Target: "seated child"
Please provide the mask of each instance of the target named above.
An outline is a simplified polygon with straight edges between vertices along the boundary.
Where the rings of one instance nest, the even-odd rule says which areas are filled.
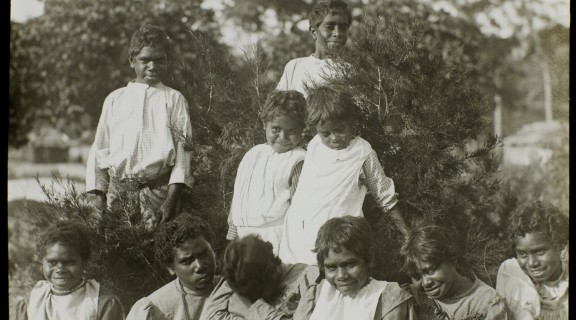
[[[201,319],[247,319],[251,320],[264,319],[284,319],[292,315],[302,294],[317,280],[319,273],[316,267],[303,264],[288,265],[282,263],[280,259],[275,255],[271,244],[263,240],[257,235],[249,235],[231,241],[226,248],[223,259],[223,278],[216,287],[208,299]]]
[[[315,286],[311,286],[304,298],[300,300],[294,319],[322,319],[340,320],[354,319],[373,320],[412,319],[412,297],[395,282],[379,281],[370,277],[369,266],[371,258],[372,249],[370,227],[363,217],[345,216],[328,220],[319,230],[315,246],[319,267],[325,278]]]
[[[132,37],[129,52],[129,61],[136,74],[136,79],[109,94],[104,103],[93,144],[88,157],[86,175],[86,191],[96,196],[96,205],[101,211],[107,204],[110,208],[118,196],[117,186],[122,182],[134,183],[139,189],[140,210],[144,218],[145,227],[153,230],[158,224],[173,219],[181,211],[180,198],[181,190],[186,186],[191,187],[193,182],[191,167],[191,150],[185,146],[185,138],[190,138],[192,133],[187,100],[180,92],[161,83],[168,74],[170,43],[166,32],[157,26],[145,25],[135,32]]]
[[[123,308],[118,298],[113,295],[101,286],[96,280],[85,278],[85,272],[91,252],[91,244],[85,230],[78,224],[68,221],[57,221],[51,225],[41,234],[37,243],[37,251],[38,257],[42,257],[42,269],[45,279],[38,282],[32,290],[27,306],[27,313],[18,315],[17,319],[43,320],[54,319],[70,320],[77,319],[117,320],[124,319],[125,315]]]
[[[502,263],[498,271],[496,289],[507,301],[511,314],[513,320],[522,319],[561,320],[568,319],[568,287],[569,281],[567,259],[567,255],[569,236],[569,224],[568,217],[563,214],[556,208],[548,204],[538,201],[534,201],[521,206],[513,211],[510,220],[510,234],[513,240],[516,257],[507,260]]]
[[[469,278],[461,274],[456,268],[456,263],[461,254],[455,247],[455,240],[452,233],[447,228],[425,221],[414,226],[409,233],[401,249],[401,255],[405,258],[404,269],[411,277],[413,283],[410,287],[415,300],[415,308],[418,318],[429,319],[469,319],[504,320],[508,318],[505,300],[492,288],[474,276]]]
[[[284,217],[297,184],[305,152],[300,146],[302,138],[302,131],[305,125],[306,105],[303,95],[296,91],[282,91],[274,90],[268,96],[260,115],[266,135],[267,143],[257,145],[250,149],[245,155],[240,163],[235,181],[233,197],[228,220],[229,228],[227,239],[230,240],[250,234],[258,234],[262,239],[271,243],[277,255]]]
[[[285,263],[304,263],[312,265],[317,263],[313,250],[316,236],[320,227],[329,219],[346,215],[363,216],[362,206],[367,192],[372,195],[383,213],[390,213],[402,233],[406,232],[406,225],[397,206],[397,196],[392,179],[386,176],[375,152],[367,141],[354,134],[354,126],[358,117],[358,111],[351,94],[345,89],[332,84],[312,88],[307,101],[309,127],[316,129],[317,133],[309,143],[297,188],[285,218],[280,245],[279,256]]]
[[[162,226],[155,235],[155,255],[164,265],[172,275],[176,275],[176,279],[163,286],[148,296],[137,301],[130,310],[127,319],[139,320],[144,319],[181,319],[196,320],[200,318],[205,301],[213,289],[213,282],[215,270],[215,255],[211,245],[213,237],[211,228],[205,221],[198,217],[183,213],[175,219]]]

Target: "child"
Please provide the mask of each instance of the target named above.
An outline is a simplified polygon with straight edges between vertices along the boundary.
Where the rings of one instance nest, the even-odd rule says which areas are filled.
[[[293,319],[356,319],[373,320],[412,319],[412,297],[396,283],[376,280],[370,277],[369,267],[371,259],[372,249],[370,228],[367,221],[362,217],[345,216],[328,220],[319,230],[315,245],[315,251],[317,255],[318,264],[325,277],[317,286],[311,287],[305,299],[301,299]]]
[[[503,320],[508,319],[505,301],[494,289],[475,277],[469,278],[461,274],[456,268],[456,263],[461,254],[455,247],[455,240],[451,233],[445,228],[426,221],[412,227],[401,249],[401,255],[405,258],[404,269],[412,279],[411,291],[415,299],[415,308],[420,318],[427,319],[486,319]]]
[[[137,301],[130,310],[127,319],[182,319],[195,320],[199,319],[206,299],[212,291],[215,268],[215,255],[211,245],[213,236],[210,226],[200,218],[184,213],[175,219],[163,225],[155,235],[155,255],[164,265],[172,275],[176,275],[176,279],[163,286],[148,296]]]
[[[390,212],[401,232],[405,233],[406,226],[401,214],[396,206],[397,200],[393,181],[385,175],[375,152],[367,141],[354,135],[353,127],[358,116],[356,108],[351,95],[343,89],[329,84],[312,89],[307,100],[308,114],[308,123],[311,128],[316,128],[317,134],[309,143],[298,185],[285,219],[279,253],[280,258],[287,263],[297,263],[316,264],[316,257],[312,251],[318,230],[323,223],[332,218],[346,215],[363,216],[362,205],[367,191],[373,196],[382,212]]]
[[[202,319],[276,319],[280,320],[291,316],[296,308],[299,299],[318,278],[318,268],[302,264],[290,265],[284,264],[273,252],[272,244],[263,240],[257,235],[253,234],[231,241],[225,251],[223,261],[223,278],[211,294],[206,304]]]
[[[516,256],[503,262],[498,271],[496,289],[507,301],[513,319],[556,319],[560,320],[568,319],[568,289],[569,279],[568,274],[567,255],[569,236],[569,224],[568,217],[560,213],[558,209],[540,201],[535,201],[519,207],[512,213],[510,221],[510,232],[514,245]]]
[[[37,255],[42,258],[42,270],[46,280],[39,281],[32,290],[27,308],[27,313],[16,318],[37,320],[48,319],[87,319],[110,320],[124,319],[125,314],[122,305],[116,297],[105,290],[95,279],[85,279],[85,272],[91,251],[91,246],[87,235],[80,225],[67,221],[57,221],[46,229],[40,236],[37,246]]]
[[[307,96],[308,89],[318,84],[324,83],[327,78],[331,77],[333,72],[331,68],[332,59],[335,55],[347,42],[347,34],[352,20],[350,11],[346,3],[341,0],[332,0],[330,1],[321,1],[315,5],[309,15],[309,31],[315,42],[315,53],[309,56],[293,59],[286,64],[284,71],[278,84],[276,89],[283,90],[296,90]]]
[[[191,128],[186,98],[179,92],[161,83],[167,73],[169,62],[170,42],[165,32],[157,26],[145,25],[133,34],[129,52],[129,61],[136,74],[136,78],[125,87],[113,91],[105,100],[93,144],[89,154],[86,175],[86,191],[96,195],[96,206],[101,210],[107,202],[110,207],[117,196],[115,181],[136,183],[139,187],[139,195],[141,211],[148,229],[153,229],[158,223],[168,221],[180,213],[180,193],[184,186],[191,187],[193,182],[190,165],[192,152],[184,147],[184,140],[191,137]]]
[[[284,217],[297,184],[305,153],[303,149],[299,147],[302,139],[302,131],[305,125],[306,105],[303,95],[296,91],[282,91],[274,90],[267,98],[260,116],[263,123],[267,142],[254,147],[245,154],[239,166],[234,187],[234,193],[228,221],[229,227],[227,239],[232,240],[238,236],[242,237],[248,234],[259,234],[262,239],[271,243],[274,249],[274,253],[278,255],[278,250]]]

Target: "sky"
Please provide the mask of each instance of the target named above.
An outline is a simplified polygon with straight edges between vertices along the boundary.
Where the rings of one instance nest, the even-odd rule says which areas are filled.
[[[24,22],[29,19],[39,16],[43,14],[44,7],[43,3],[37,0],[11,0],[11,20],[18,22]]]

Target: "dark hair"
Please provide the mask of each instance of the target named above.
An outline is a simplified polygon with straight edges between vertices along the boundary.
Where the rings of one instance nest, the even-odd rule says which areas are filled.
[[[367,264],[371,261],[370,255],[372,244],[370,227],[366,219],[362,217],[344,216],[330,219],[323,224],[319,229],[315,243],[315,247],[313,251],[317,254],[317,261],[320,269],[324,268],[324,261],[331,249],[338,254],[345,248],[364,259]]]
[[[257,235],[246,235],[248,236],[231,241],[228,245],[224,253],[223,264],[223,276],[231,287],[237,294],[245,296],[254,301],[260,298],[273,298],[263,296],[270,288],[274,288],[272,296],[278,295],[280,290],[279,286],[281,266],[281,261],[273,252],[273,247],[271,243],[263,240]]]
[[[273,90],[267,97],[262,111],[260,113],[260,119],[264,122],[270,121],[279,116],[286,116],[302,123],[302,127],[304,127],[306,115],[306,102],[304,96],[300,92],[292,90],[285,91],[279,90]]]
[[[512,243],[515,243],[517,237],[523,237],[528,233],[545,232],[553,244],[563,246],[568,245],[569,237],[569,221],[568,217],[561,213],[559,209],[551,204],[540,201],[531,201],[520,205],[512,211],[510,219],[509,229],[509,233],[512,238]]]
[[[325,17],[329,14],[341,13],[345,15],[348,20],[349,25],[352,20],[351,12],[348,7],[347,3],[341,0],[331,0],[329,1],[321,1],[316,4],[312,9],[309,14],[309,20],[310,26],[314,27],[318,27],[323,21]]]
[[[43,258],[46,254],[49,247],[57,243],[63,245],[72,249],[79,254],[82,260],[86,261],[90,258],[91,252],[91,246],[87,230],[83,227],[75,222],[64,220],[58,220],[46,228],[39,237],[37,244],[37,251],[38,257]]]
[[[148,24],[147,24],[140,27],[132,36],[129,51],[129,59],[132,60],[132,58],[139,54],[143,47],[147,46],[156,48],[161,49],[169,56],[170,50],[170,40],[166,32],[162,28]]]
[[[359,117],[359,113],[358,108],[354,101],[352,94],[343,86],[332,83],[318,86],[310,89],[307,101],[308,114],[307,123],[310,127],[315,127],[317,124],[332,121],[348,121],[353,124]]]
[[[424,220],[418,222],[408,233],[400,250],[400,254],[405,260],[402,269],[409,275],[413,277],[418,274],[418,270],[417,263],[424,261],[436,266],[442,263],[448,263],[456,266],[460,258],[460,251],[456,243],[455,231],[446,226],[440,225],[432,221]]]
[[[189,213],[183,212],[173,220],[170,221],[160,227],[155,234],[154,243],[155,254],[158,260],[166,267],[171,267],[173,262],[175,249],[178,248],[181,244],[190,239],[194,239],[201,236],[209,243],[211,244],[214,237],[212,229],[207,222],[200,218]]]

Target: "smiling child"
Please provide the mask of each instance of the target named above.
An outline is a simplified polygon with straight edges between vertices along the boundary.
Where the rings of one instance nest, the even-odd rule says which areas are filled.
[[[536,319],[547,320],[556,319],[561,320],[568,319],[568,286],[569,282],[567,260],[569,225],[568,217],[559,212],[557,208],[540,201],[534,201],[520,206],[511,215],[509,228],[513,243],[516,256],[503,262],[498,271],[496,289],[506,299],[511,312],[512,319]]]

